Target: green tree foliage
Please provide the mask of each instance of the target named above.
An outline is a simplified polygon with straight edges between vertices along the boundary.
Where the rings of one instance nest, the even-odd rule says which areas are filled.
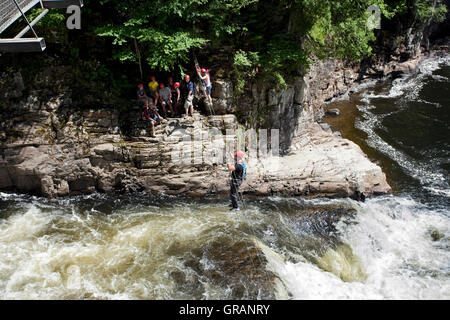
[[[211,1],[203,0],[141,1],[106,0],[101,2],[104,5],[114,8],[117,12],[116,18],[109,23],[97,29],[99,36],[113,37],[113,44],[118,45],[120,49],[115,56],[122,61],[130,60],[138,62],[139,56],[143,55],[150,67],[159,70],[170,71],[177,67],[182,70],[183,63],[187,62],[193,49],[204,47],[209,42],[215,38],[227,37],[241,28],[229,17],[239,12],[241,8],[255,1],[253,0],[215,0]]]
[[[82,10],[82,27],[84,34],[96,39],[90,43],[106,43],[103,51],[85,43],[77,46],[77,42],[67,40],[63,13],[59,11],[50,14],[37,26],[51,35],[45,37],[65,42],[65,54],[74,62],[79,60],[87,48],[93,52],[92,59],[98,61],[119,61],[128,65],[137,64],[142,76],[144,67],[155,71],[178,72],[183,74],[186,69],[192,69],[193,52],[211,56],[220,49],[229,55],[228,64],[238,92],[242,92],[246,81],[256,76],[262,76],[284,86],[291,76],[296,75],[314,58],[324,59],[337,58],[349,61],[358,61],[372,54],[372,44],[375,39],[374,31],[368,28],[369,15],[366,10],[370,5],[378,5],[384,19],[412,16],[415,22],[442,21],[447,11],[442,0],[169,0],[85,0],[85,6]],[[66,38],[60,38],[63,33]]]
[[[404,15],[408,14],[413,16],[411,17],[418,20],[418,22],[423,22],[430,21],[441,22],[445,20],[445,16],[447,12],[447,8],[442,0],[398,0],[394,1],[386,0],[393,14],[400,15]]]
[[[238,50],[234,55],[233,60],[233,72],[235,76],[235,84],[236,90],[240,93],[244,91],[245,84],[245,80],[252,77],[256,76],[256,65],[258,65],[259,58],[258,53],[254,52],[246,52],[242,50]]]
[[[385,18],[389,19],[398,14],[405,14],[409,6],[415,6],[419,18],[432,17],[437,20],[442,20],[445,12],[445,7],[440,0],[403,0],[399,1],[379,0],[225,0],[175,0],[169,1],[155,0],[145,1],[127,0],[102,0],[101,4],[117,12],[109,23],[97,29],[98,35],[112,38],[114,44],[119,47],[114,57],[122,61],[132,61],[140,63],[143,58],[152,69],[170,71],[176,68],[182,71],[188,61],[193,50],[199,49],[213,51],[217,48],[228,47],[233,56],[232,68],[238,91],[242,90],[246,79],[256,76],[254,71],[259,66],[265,75],[283,86],[286,77],[308,64],[308,59],[312,56],[324,59],[332,57],[353,61],[359,61],[372,53],[371,43],[375,40],[374,31],[368,28],[369,14],[366,9],[372,5],[377,5]]]
[[[430,20],[438,22],[441,22],[445,20],[445,16],[447,9],[445,5],[441,1],[435,0],[418,0],[412,1],[407,1],[407,5],[414,7],[417,13],[418,18],[422,21]]]
[[[305,46],[309,52],[320,58],[327,58],[331,57],[343,59],[351,61],[359,61],[363,58],[371,54],[371,42],[375,40],[374,31],[368,27],[368,23],[370,16],[367,10],[371,5],[378,6],[385,17],[389,18],[393,16],[391,8],[386,5],[383,0],[342,0],[338,1],[328,0],[299,0],[295,2],[295,23],[301,26],[297,29],[305,34]]]

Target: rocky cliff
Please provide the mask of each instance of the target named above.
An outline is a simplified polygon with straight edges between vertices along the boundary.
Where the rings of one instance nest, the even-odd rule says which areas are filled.
[[[152,194],[202,196],[208,194],[228,192],[228,173],[224,164],[226,151],[238,143],[241,126],[233,114],[207,116],[196,113],[193,118],[174,118],[157,127],[156,137],[149,137],[148,124],[140,119],[141,109],[135,102],[125,109],[116,107],[82,108],[73,105],[70,95],[70,69],[63,67],[52,67],[37,75],[34,84],[27,89],[19,74],[3,74],[2,81],[0,123],[0,189],[32,193],[51,197],[96,192],[125,192],[146,191]],[[244,192],[260,195],[278,194],[291,195],[359,196],[385,193],[391,191],[380,168],[369,161],[357,145],[323,129],[314,120],[324,97],[312,89],[321,78],[317,75],[299,80],[294,86],[281,92],[270,92],[268,105],[273,105],[277,116],[273,128],[281,128],[279,140],[282,146],[291,144],[294,148],[283,148],[290,153],[272,156],[276,144],[267,143],[268,154],[248,159],[249,177],[243,185]],[[230,84],[215,82],[214,101],[223,105],[225,111],[233,109]],[[255,145],[247,141],[247,153],[256,155],[258,151]],[[335,91],[336,83],[320,86],[321,90]],[[258,90],[254,89],[253,99],[258,99]]]
[[[228,192],[228,174],[224,165],[226,151],[233,145],[245,143],[248,154],[264,153],[248,158],[249,176],[243,187],[245,192],[264,195],[278,193],[289,195],[359,196],[391,192],[381,168],[369,161],[357,145],[332,132],[321,120],[326,101],[352,90],[365,79],[380,79],[414,70],[421,58],[423,50],[431,50],[430,39],[443,45],[448,51],[448,18],[441,26],[417,19],[415,9],[410,5],[412,12],[390,21],[382,21],[383,29],[376,31],[375,55],[358,64],[347,65],[339,61],[313,61],[308,69],[289,79],[287,86],[282,89],[273,87],[263,81],[248,84],[243,94],[235,94],[231,80],[214,78],[212,109],[204,105],[201,93],[197,94],[195,101],[202,113],[188,119],[172,119],[158,127],[155,138],[149,136],[148,125],[140,119],[140,109],[135,102],[128,103],[116,102],[106,108],[102,103],[106,99],[94,90],[88,94],[75,89],[72,68],[63,66],[48,67],[38,72],[31,83],[24,83],[21,73],[4,72],[0,77],[0,190],[18,190],[52,197],[94,192],[122,192],[145,191],[152,193],[199,195]],[[275,135],[269,130],[264,147],[256,146],[250,137],[239,131],[244,126],[279,130]],[[215,52],[215,64],[230,64],[230,51],[223,48]],[[265,137],[259,131],[255,137]],[[83,106],[73,101],[83,101]]]

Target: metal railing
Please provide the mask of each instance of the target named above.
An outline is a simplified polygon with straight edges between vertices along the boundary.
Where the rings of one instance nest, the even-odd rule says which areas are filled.
[[[27,26],[20,31],[14,38],[0,38],[0,52],[30,52],[43,51],[46,47],[45,40],[37,35],[33,27],[36,24],[53,8],[66,8],[75,5],[81,7],[83,6],[83,0],[0,0],[0,34],[13,23],[22,16],[25,21]],[[43,11],[31,21],[29,21],[25,13],[39,3]],[[30,38],[23,37],[30,31],[32,31],[34,37]]]
[[[22,14],[16,4],[17,3],[24,14],[33,7],[41,1],[39,0],[15,0],[17,1],[11,0],[0,0],[0,34],[14,22],[22,16]]]

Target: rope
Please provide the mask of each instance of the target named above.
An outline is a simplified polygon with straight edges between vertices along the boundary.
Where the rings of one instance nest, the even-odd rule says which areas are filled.
[[[211,114],[215,116],[215,114],[214,110],[210,104],[209,100],[207,104]]]

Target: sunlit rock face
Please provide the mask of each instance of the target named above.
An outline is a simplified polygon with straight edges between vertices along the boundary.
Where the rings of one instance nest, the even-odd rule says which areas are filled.
[[[26,90],[20,84],[20,76],[14,75],[13,85],[19,89],[21,97],[7,98],[4,93],[8,86],[3,87],[2,96],[6,102],[0,113],[0,138],[2,142],[0,149],[0,190],[15,190],[52,197],[96,192],[125,193],[144,191],[154,194],[201,196],[217,193],[229,193],[229,174],[225,166],[228,151],[235,150],[237,141],[245,128],[234,114],[201,115],[198,111],[190,118],[172,118],[156,127],[155,137],[151,137],[150,125],[141,119],[141,106],[132,101],[128,107],[80,107],[73,105],[70,93],[70,78],[67,70],[52,67],[38,75],[39,90]],[[331,66],[325,65],[312,70],[312,75],[297,78],[293,84],[282,90],[276,90],[256,85],[252,86],[249,100],[233,100],[232,85],[224,81],[215,83],[213,107],[220,98],[225,106],[220,113],[235,111],[238,115],[244,110],[262,106],[268,110],[264,127],[269,131],[264,154],[258,153],[258,148],[249,144],[244,148],[250,156],[247,160],[249,169],[248,178],[241,187],[244,192],[258,194],[351,196],[358,192],[367,195],[390,192],[390,189],[380,168],[368,160],[358,146],[325,130],[315,122],[322,113],[323,101],[345,85],[318,86],[318,79],[327,78],[326,70]],[[276,139],[272,138],[271,129],[279,130]],[[240,102],[239,111],[232,105],[232,101]],[[342,77],[336,65],[336,78]],[[58,82],[58,74],[64,75]],[[58,83],[54,89],[52,83]]]

